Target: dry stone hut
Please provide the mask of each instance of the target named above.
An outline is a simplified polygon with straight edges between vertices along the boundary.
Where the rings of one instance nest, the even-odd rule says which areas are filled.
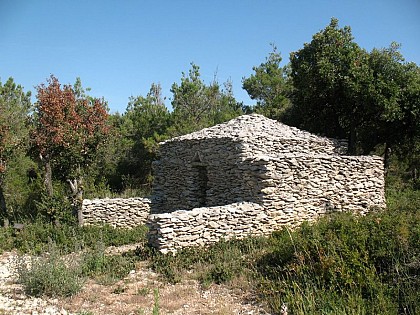
[[[383,164],[382,158],[371,156],[345,156],[346,143],[311,134],[256,114],[242,116],[222,124],[163,142],[160,147],[160,159],[154,163],[155,178],[150,220],[150,243],[164,251],[173,251],[184,246],[201,245],[217,241],[222,237],[241,237],[252,234],[266,234],[286,224],[294,226],[305,220],[312,220],[329,211],[351,211],[364,214],[372,207],[383,207],[385,203]]]

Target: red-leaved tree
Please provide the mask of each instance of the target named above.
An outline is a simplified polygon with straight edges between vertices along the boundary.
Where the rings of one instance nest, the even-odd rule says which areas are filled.
[[[52,75],[47,81],[48,85],[40,84],[37,88],[37,101],[35,105],[34,120],[35,127],[32,136],[33,151],[37,156],[45,169],[44,178],[45,188],[49,196],[53,196],[53,188],[52,181],[54,172],[58,178],[67,180],[70,184],[74,194],[82,192],[80,186],[82,178],[81,169],[89,165],[93,158],[99,145],[103,142],[109,130],[107,106],[103,100],[90,97],[76,90],[70,85],[61,85],[56,77]]]

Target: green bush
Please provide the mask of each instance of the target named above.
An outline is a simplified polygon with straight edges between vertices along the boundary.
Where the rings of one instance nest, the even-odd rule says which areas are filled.
[[[152,252],[150,259],[150,265],[152,269],[164,276],[166,280],[172,283],[177,283],[182,279],[182,275],[193,270],[197,279],[202,283],[206,285],[213,283],[225,283],[245,273],[246,269],[251,268],[255,253],[268,245],[269,240],[262,237],[244,239],[240,240],[221,241],[209,247],[189,248],[180,249],[175,256],[162,254],[159,252]]]
[[[104,284],[108,284],[116,282],[126,276],[131,270],[135,268],[135,255],[105,255],[105,247],[103,243],[98,243],[95,248],[82,252],[75,253],[72,257],[71,261],[62,256],[60,250],[55,244],[50,242],[49,249],[47,253],[39,257],[33,256],[29,263],[22,257],[18,266],[18,275],[19,281],[23,286],[26,293],[33,296],[72,296],[81,290],[85,279],[88,277],[93,277],[100,282]]]
[[[81,273],[78,265],[64,260],[60,255],[59,251],[53,247],[52,247],[49,253],[43,256],[32,258],[29,264],[22,258],[18,267],[18,277],[19,281],[23,286],[25,292],[30,295],[35,296],[43,296],[43,295],[52,297],[63,296],[71,296],[76,294],[83,288],[84,278]]]
[[[388,210],[359,217],[344,213],[328,216],[311,225],[305,223],[293,233],[286,229],[273,234],[274,249],[263,257],[257,264],[258,275],[263,279],[260,283],[260,291],[275,311],[279,311],[281,303],[287,303],[294,314],[320,313],[325,314],[347,314],[351,312],[355,314],[375,314],[379,313],[390,314],[416,314],[419,308],[420,297],[418,290],[420,283],[419,277],[420,247],[419,239],[420,231],[420,213],[415,205],[403,209],[400,203],[398,206],[390,206]]]
[[[74,225],[76,221],[76,217],[74,214],[75,209],[74,208],[64,192],[55,190],[53,196],[49,196],[45,193],[41,194],[41,200],[35,203],[36,205],[38,215],[45,218],[51,222],[65,224],[70,225]]]
[[[13,236],[13,232],[11,227],[5,228],[0,227],[0,254],[4,251],[9,251],[13,249],[14,247]]]

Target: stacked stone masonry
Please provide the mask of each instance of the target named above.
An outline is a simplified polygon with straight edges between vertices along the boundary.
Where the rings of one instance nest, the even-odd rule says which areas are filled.
[[[266,215],[262,206],[254,203],[236,203],[229,205],[212,207],[196,208],[189,211],[184,210],[180,210],[169,213],[156,214],[152,214],[149,219],[149,242],[163,253],[174,252],[184,247],[195,246],[203,246],[217,242],[221,239],[241,238],[251,235],[264,235],[273,231],[275,227],[271,224],[270,217]]]
[[[104,199],[83,200],[82,209],[82,225],[94,225],[107,224],[114,227],[123,228],[132,228],[136,226],[145,224],[150,213],[150,199],[146,198],[130,198],[126,199],[120,198],[111,199],[108,198]]]
[[[165,252],[174,251],[181,247],[203,245],[225,237],[266,234],[285,225],[295,226],[306,220],[312,220],[329,211],[350,211],[364,214],[373,207],[383,208],[385,204],[383,162],[382,158],[371,156],[345,156],[346,142],[316,136],[259,115],[254,114],[241,116],[226,123],[163,142],[160,146],[160,159],[154,163],[155,178],[151,206],[152,214],[149,219],[151,244]]]

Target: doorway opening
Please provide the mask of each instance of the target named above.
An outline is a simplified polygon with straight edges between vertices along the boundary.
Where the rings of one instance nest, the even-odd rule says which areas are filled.
[[[192,166],[194,170],[194,189],[196,193],[196,198],[198,207],[203,207],[207,206],[207,198],[208,180],[209,182],[208,175],[208,171],[207,166],[202,160],[201,155],[198,151],[194,157],[192,162]]]

